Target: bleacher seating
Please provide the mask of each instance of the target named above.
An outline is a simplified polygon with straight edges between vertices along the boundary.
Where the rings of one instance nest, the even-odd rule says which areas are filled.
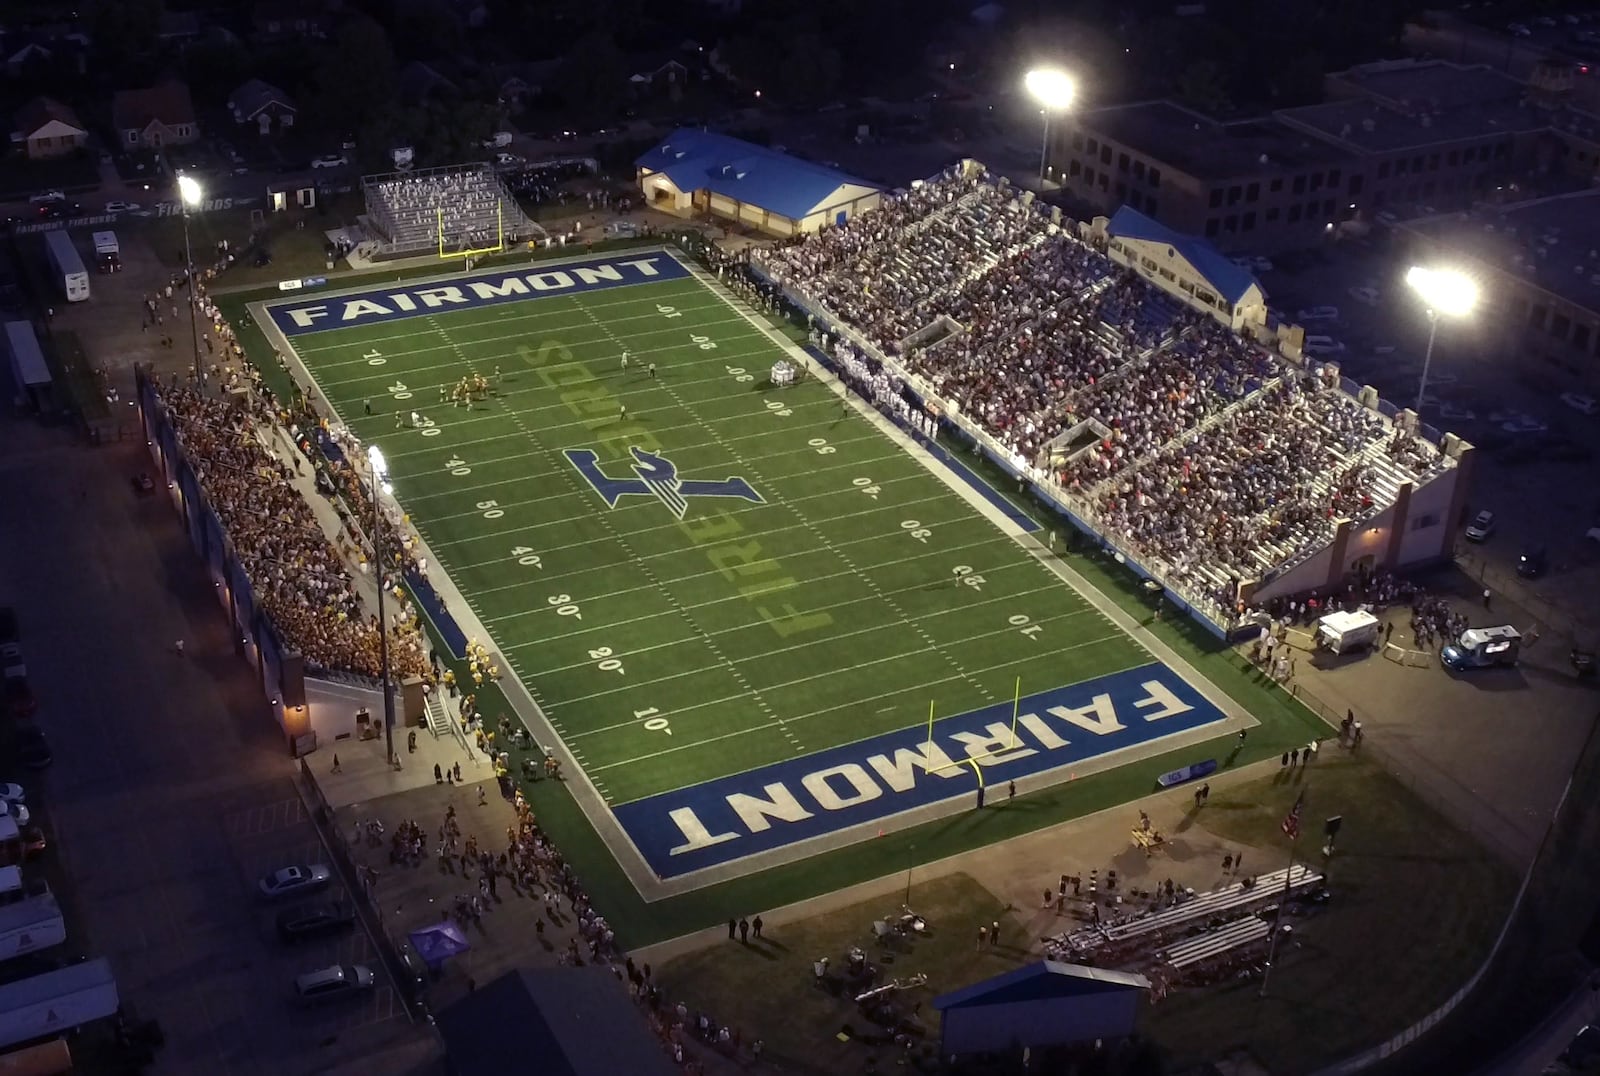
[[[387,253],[405,253],[439,248],[441,236],[441,212],[443,237],[447,249],[480,249],[496,246],[503,231],[507,243],[539,234],[543,231],[527,217],[492,168],[487,165],[469,165],[455,168],[369,177],[363,181],[369,230],[381,235]]]
[[[1214,930],[1169,947],[1162,955],[1173,968],[1181,970],[1210,961],[1267,938],[1272,931],[1268,921],[1252,916],[1228,923]]]
[[[1393,504],[1403,482],[1424,483],[1449,465],[1435,446],[1403,431],[1347,394],[1332,368],[1293,365],[1206,316],[1184,309],[1052,220],[1048,208],[971,168],[949,171],[885,202],[882,208],[756,258],[769,277],[852,331],[1008,451],[1037,481],[1068,499],[1100,533],[1223,621],[1229,621],[1238,583],[1285,570],[1329,545],[1338,519],[1365,520]],[[908,346],[927,326],[945,317],[964,329]]]

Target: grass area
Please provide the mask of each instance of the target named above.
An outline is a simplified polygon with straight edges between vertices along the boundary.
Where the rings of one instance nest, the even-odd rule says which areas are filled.
[[[1147,1030],[1182,1064],[1199,1063],[1242,1047],[1271,1072],[1310,1072],[1372,1046],[1435,1010],[1475,972],[1487,955],[1512,902],[1518,881],[1511,870],[1372,763],[1357,755],[1328,750],[1293,782],[1282,773],[1213,794],[1197,823],[1220,836],[1260,848],[1251,870],[1264,871],[1280,868],[1287,844],[1278,827],[1299,789],[1306,790],[1304,834],[1297,849],[1302,860],[1321,867],[1322,819],[1340,814],[1344,820],[1334,856],[1326,865],[1333,903],[1313,917],[1295,922],[1295,943],[1281,947],[1265,999],[1257,982],[1239,981],[1205,989],[1177,990],[1150,1011]]]
[[[1257,980],[1175,991],[1147,1009],[1141,1029],[1160,1045],[1174,1072],[1244,1049],[1270,1072],[1311,1072],[1370,1046],[1428,1014],[1453,993],[1482,963],[1515,890],[1513,873],[1430,810],[1372,762],[1341,752],[1325,751],[1300,783],[1273,776],[1213,794],[1197,822],[1202,828],[1253,848],[1253,871],[1276,870],[1287,849],[1279,828],[1286,805],[1305,786],[1307,829],[1299,850],[1319,867],[1320,818],[1338,813],[1346,819],[1335,855],[1326,867],[1335,899],[1324,911],[1294,923],[1296,942],[1282,949],[1264,1000]],[[673,960],[659,971],[670,1000],[682,999],[765,1039],[778,1064],[801,1071],[862,1072],[869,1051],[830,1038],[841,1023],[860,1023],[851,1004],[828,997],[810,985],[810,961],[866,942],[866,926],[899,901],[888,898],[814,916],[770,933],[774,944],[758,949],[722,943]],[[927,971],[928,998],[1007,970],[1032,957],[1017,947],[973,951],[975,926],[1003,914],[998,901],[967,875],[957,874],[915,885],[910,905],[934,924],[934,935],[886,972],[886,978]],[[1002,938],[1017,928],[1004,916]]]
[[[17,153],[0,156],[0,200],[22,200],[35,193],[52,189],[59,190],[68,195],[96,187],[99,181],[98,166],[94,155],[85,150],[62,157],[34,160]]]
[[[912,886],[909,904],[930,925],[927,934],[891,951],[886,962],[870,931],[874,920],[897,915],[903,894],[864,902],[778,928],[767,928],[762,943],[726,942],[674,959],[654,972],[669,1005],[681,1000],[719,1021],[741,1029],[744,1042],[763,1038],[765,1059],[785,1071],[824,1074],[865,1072],[874,1056],[887,1068],[898,1051],[859,1038],[882,1030],[865,1019],[849,996],[834,996],[814,985],[813,961],[826,955],[835,974],[846,966],[848,949],[859,946],[882,970],[881,983],[925,973],[928,984],[898,994],[905,1012],[920,1004],[918,1019],[927,1032],[930,1049],[937,1044],[938,1017],[929,1004],[934,997],[1015,968],[1027,953],[1017,945],[1022,929],[997,898],[966,874],[955,874]],[[976,947],[977,927],[1000,921],[1001,945]],[[847,1024],[858,1036],[842,1042],[837,1036]]]

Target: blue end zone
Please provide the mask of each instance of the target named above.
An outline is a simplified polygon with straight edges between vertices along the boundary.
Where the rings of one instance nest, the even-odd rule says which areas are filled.
[[[978,783],[969,759],[979,759],[988,797],[1004,796],[1006,781],[1079,764],[1089,759],[1225,720],[1225,715],[1167,666],[1152,664],[1023,698],[1012,742],[1012,704],[1007,702],[936,722],[931,746],[925,725],[911,728],[614,807],[614,815],[659,878],[672,878],[958,797],[976,804]]]
[[[347,295],[297,299],[271,305],[266,308],[277,328],[288,337],[358,325],[377,324],[469,308],[495,305],[550,295],[573,294],[627,285],[689,278],[689,270],[671,255],[656,250],[559,264],[543,268],[518,267],[487,270],[441,282],[411,284],[399,283]]]

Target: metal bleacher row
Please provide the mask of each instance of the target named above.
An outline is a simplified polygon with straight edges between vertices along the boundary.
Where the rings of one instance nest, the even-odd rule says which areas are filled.
[[[528,218],[492,168],[484,163],[423,171],[366,177],[363,182],[368,230],[381,238],[388,253],[403,253],[437,249],[441,240],[441,221],[445,244],[463,248],[494,246],[502,236],[509,241],[538,234],[541,230]]]

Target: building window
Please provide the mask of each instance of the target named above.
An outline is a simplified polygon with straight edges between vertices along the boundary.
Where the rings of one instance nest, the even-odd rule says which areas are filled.
[[[1402,176],[1408,174],[1409,166],[1409,160],[1402,158],[1395,161],[1395,175]]]
[[[1165,268],[1161,268],[1158,272],[1162,278],[1170,282],[1176,282],[1176,276],[1174,272]]]
[[[1130,160],[1128,154],[1124,153],[1119,153],[1117,162],[1119,172],[1126,174],[1130,171]]]
[[[1153,188],[1159,188],[1160,184],[1161,174],[1159,168],[1151,167],[1148,173],[1148,183]]]
[[[1311,173],[1309,190],[1314,191],[1321,189],[1324,179],[1324,174],[1321,172]]]
[[[1113,155],[1111,146],[1108,144],[1102,144],[1100,151],[1100,160],[1103,165],[1109,166],[1112,162]]]
[[[1151,258],[1145,257],[1140,259],[1140,263],[1144,268],[1150,272],[1156,272],[1158,268],[1158,264]]]
[[[1287,222],[1292,224],[1300,221],[1302,214],[1302,210],[1300,205],[1297,204],[1290,207],[1287,219]]]
[[[1438,171],[1440,164],[1440,153],[1432,153],[1429,158],[1429,171]]]
[[[1477,155],[1480,162],[1486,163],[1490,160],[1491,150],[1488,145],[1479,146]]]
[[[1127,183],[1122,180],[1118,180],[1115,185],[1114,192],[1116,196],[1119,200],[1125,200],[1127,196],[1128,190]]]
[[[1559,340],[1565,340],[1569,335],[1572,323],[1569,317],[1563,314],[1556,313],[1551,320],[1549,331],[1552,336]]]
[[[1085,182],[1086,186],[1093,187],[1096,179],[1096,171],[1092,168],[1086,168],[1084,172]]]
[[[1449,167],[1456,167],[1459,163],[1459,152],[1455,149],[1448,152],[1446,160]]]
[[[1208,306],[1214,306],[1217,302],[1216,298],[1212,293],[1197,289],[1194,292],[1195,297]]]
[[[1245,197],[1247,202],[1253,203],[1259,201],[1260,191],[1260,187],[1259,183],[1250,183],[1246,189]]]
[[[1548,319],[1549,311],[1547,307],[1540,305],[1535,305],[1530,308],[1528,323],[1530,327],[1537,328],[1543,328]]]
[[[1349,180],[1349,193],[1353,196],[1358,195],[1362,192],[1364,185],[1364,176],[1357,174],[1353,174]]]
[[[1093,155],[1098,152],[1099,145],[1097,140],[1093,138],[1089,138],[1087,144],[1088,154]]]
[[[1130,192],[1126,198],[1127,204],[1132,208],[1136,210],[1141,210],[1142,197],[1141,192],[1136,189]],[[1123,185],[1119,183],[1119,187]]]
[[[1072,137],[1071,142],[1071,146],[1074,152],[1081,152],[1084,147],[1084,138],[1081,132],[1075,132]]]
[[[1105,173],[1100,173],[1098,177],[1098,185],[1101,192],[1107,192],[1109,188],[1109,174]]]
[[[1280,177],[1275,177],[1270,182],[1269,187],[1269,191],[1273,193],[1281,192],[1283,185],[1283,179]]]
[[[1256,224],[1256,214],[1253,210],[1244,214],[1241,225],[1243,231],[1249,231],[1253,230]]]
[[[1215,188],[1210,192],[1209,201],[1209,207],[1213,208],[1217,208],[1221,206],[1224,192],[1221,188]]]
[[[1332,169],[1328,175],[1328,185],[1335,188],[1338,186],[1341,176],[1341,169]]]
[[[1133,174],[1136,180],[1142,180],[1145,176],[1145,163],[1141,160],[1134,160],[1132,168]]]
[[[1237,214],[1230,214],[1225,217],[1223,224],[1224,231],[1230,234],[1236,233],[1238,229],[1238,218]]]
[[[1231,206],[1237,204],[1242,196],[1242,188],[1238,185],[1232,185],[1227,192],[1227,203]]]
[[[1280,211],[1276,206],[1265,210],[1265,221],[1269,223],[1278,221],[1280,217]]]
[[[1591,335],[1591,328],[1586,325],[1579,324],[1574,326],[1571,342],[1574,347],[1581,350],[1586,350],[1589,346]]]
[[[1154,217],[1158,216],[1158,200],[1150,196],[1146,196],[1145,211],[1149,216]]]
[[[1080,161],[1076,159],[1072,159],[1069,164],[1068,172],[1069,176],[1076,177],[1082,173],[1082,166]]]
[[[1389,177],[1391,170],[1390,162],[1385,161],[1380,163],[1377,174],[1379,179],[1385,179]]]
[[[1424,169],[1425,159],[1423,155],[1417,154],[1411,161],[1411,170],[1415,173],[1421,173]]]
[[[1324,200],[1323,207],[1323,215],[1330,221],[1332,221],[1337,211],[1337,202],[1333,199]]]
[[[1214,217],[1206,221],[1204,233],[1206,237],[1214,237],[1218,235],[1220,223],[1218,219]]]
[[[137,144],[138,140],[138,132],[129,130],[127,133],[127,142],[130,144]]]
[[[1306,177],[1302,175],[1294,177],[1292,185],[1292,193],[1299,195],[1305,193],[1306,185]]]

